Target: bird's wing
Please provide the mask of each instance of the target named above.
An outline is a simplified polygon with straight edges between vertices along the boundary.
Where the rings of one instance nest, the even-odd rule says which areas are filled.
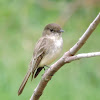
[[[37,69],[39,64],[44,56],[46,52],[47,38],[45,37],[44,37],[40,38],[40,39],[37,43],[34,50],[33,56],[31,70],[32,68],[32,79],[34,74],[34,73]]]
[[[32,72],[32,76],[33,76],[36,69],[38,73],[36,73],[35,78],[42,69],[41,68],[37,70],[37,68],[39,64],[45,53],[46,41],[48,40],[45,38],[40,38],[40,39],[37,43],[35,47],[34,54],[33,52],[33,57],[29,65],[29,67],[27,73],[24,78],[23,82],[22,83],[20,86],[19,91],[18,89],[18,94],[19,96],[22,92]]]

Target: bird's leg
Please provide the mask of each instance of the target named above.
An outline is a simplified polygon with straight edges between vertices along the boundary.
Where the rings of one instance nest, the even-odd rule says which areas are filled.
[[[43,68],[44,68],[44,71],[48,70],[50,67],[46,65],[45,64]],[[46,70],[45,68],[46,66],[47,68]]]
[[[50,68],[49,66],[45,65],[47,68]],[[49,75],[52,76],[54,75]],[[47,70],[48,70],[49,69],[47,69]]]
[[[50,68],[49,66],[45,65],[44,64],[43,68],[46,73],[47,68],[46,70],[45,67]],[[43,77],[43,74],[42,75]]]
[[[51,68],[49,66],[45,65],[43,66],[49,68]]]
[[[43,67],[43,68],[45,72],[45,67]]]
[[[43,68],[45,72],[49,69],[45,69],[45,67],[50,68],[50,67],[46,65],[45,64]],[[45,74],[40,75],[43,76]],[[49,75],[52,76],[54,75]]]

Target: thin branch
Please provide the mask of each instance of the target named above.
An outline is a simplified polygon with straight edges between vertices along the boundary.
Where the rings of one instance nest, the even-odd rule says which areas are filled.
[[[85,32],[81,37],[77,43],[69,50],[68,54],[73,56],[74,55],[75,55],[77,51],[81,48],[89,37],[95,29],[100,22],[100,13],[99,13],[92,23],[91,23]]]
[[[65,59],[66,64],[68,61],[68,63],[72,61],[81,59],[82,58],[88,58],[93,57],[100,56],[100,52],[94,52],[90,53],[84,53],[73,56],[71,56]]]
[[[55,73],[56,72],[66,63],[69,63],[71,60],[68,61],[68,58],[70,58],[74,56],[75,54],[83,45],[92,33],[100,22],[100,12],[95,19],[90,25],[86,31],[75,45],[67,52],[55,63],[52,65],[50,67],[44,74],[42,77],[41,81],[40,82],[34,91],[33,95],[31,96],[30,100],[39,100],[40,96],[42,95],[43,91],[45,88],[47,84]],[[81,55],[77,55],[78,57],[77,58],[80,56],[81,59],[82,56]],[[85,56],[83,53],[84,56],[82,57],[86,57]],[[90,55],[90,54],[91,53],[87,54]],[[93,56],[92,53],[91,55]]]

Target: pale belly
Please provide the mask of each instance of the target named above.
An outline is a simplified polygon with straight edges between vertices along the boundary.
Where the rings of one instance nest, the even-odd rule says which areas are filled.
[[[39,67],[43,67],[45,65],[49,65],[50,64],[57,59],[57,58],[60,54],[61,53],[61,49],[62,48],[53,50],[50,52],[45,56],[44,57],[41,61],[39,65]]]
[[[55,40],[55,45],[57,46],[54,46],[50,47],[50,48],[47,54],[44,56],[39,65],[39,67],[43,67],[45,65],[49,65],[50,64],[57,59],[57,58],[60,54],[62,50],[63,41],[61,37],[59,40]]]

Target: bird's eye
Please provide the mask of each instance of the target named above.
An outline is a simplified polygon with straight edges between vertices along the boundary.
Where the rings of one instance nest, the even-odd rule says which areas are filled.
[[[50,29],[51,32],[53,32],[53,29]]]

